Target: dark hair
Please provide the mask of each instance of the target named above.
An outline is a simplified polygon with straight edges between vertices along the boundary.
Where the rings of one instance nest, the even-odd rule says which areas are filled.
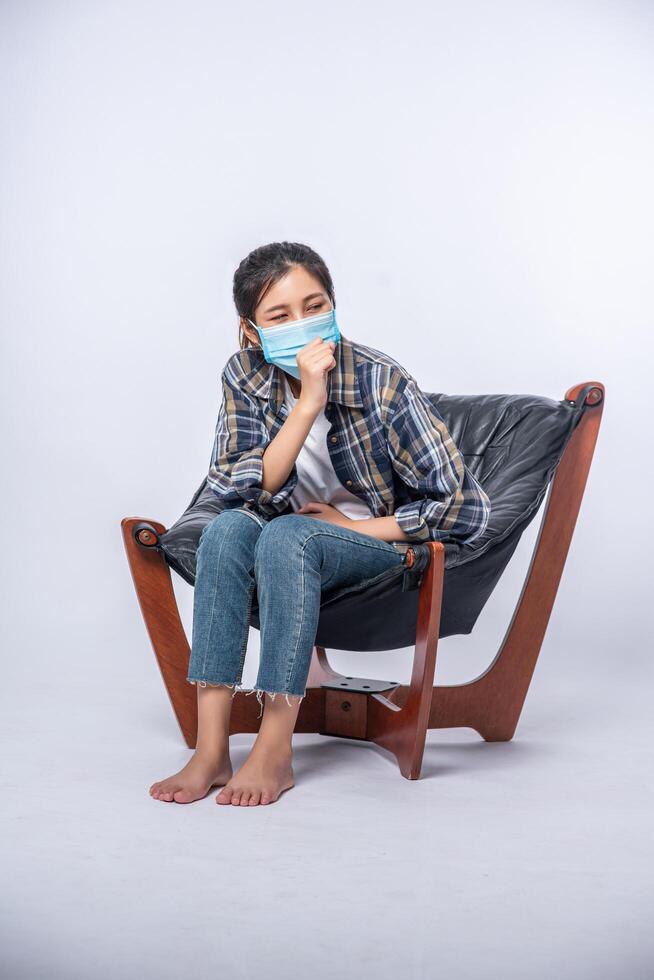
[[[240,263],[234,275],[233,284],[233,298],[239,316],[255,320],[255,311],[268,289],[287,274],[293,266],[302,266],[322,283],[334,307],[335,297],[332,279],[328,269],[322,258],[311,247],[298,243],[284,241],[271,243],[254,249]],[[252,345],[239,322],[241,349]]]

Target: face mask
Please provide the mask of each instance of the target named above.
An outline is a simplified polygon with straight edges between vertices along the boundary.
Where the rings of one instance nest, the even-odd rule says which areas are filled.
[[[296,358],[297,353],[314,338],[319,336],[325,341],[331,340],[338,344],[341,335],[335,316],[335,310],[333,307],[330,311],[292,321],[279,326],[272,326],[264,329],[259,327],[249,319],[248,321],[257,331],[261,341],[265,360],[278,366],[299,380],[301,377]]]

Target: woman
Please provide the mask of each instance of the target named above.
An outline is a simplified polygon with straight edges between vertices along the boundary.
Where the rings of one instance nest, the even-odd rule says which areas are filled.
[[[191,802],[205,796],[212,786],[223,786],[215,802],[240,806],[271,803],[293,784],[292,735],[306,685],[315,638],[322,592],[365,581],[404,561],[408,543],[448,539],[470,542],[484,532],[490,515],[490,500],[471,474],[443,422],[412,376],[387,354],[343,337],[336,321],[333,281],[323,260],[310,247],[284,241],[257,248],[242,261],[235,274],[233,293],[242,331],[239,350],[230,357],[222,373],[223,399],[219,414],[208,482],[222,502],[219,513],[202,530],[197,553],[192,645],[187,681],[197,685],[198,731],[195,754],[179,773],[151,786],[150,795],[162,801]],[[260,664],[254,692],[262,705],[262,724],[247,760],[234,775],[231,767],[228,738],[231,701],[241,680],[248,637],[251,600],[256,586],[260,624]]]

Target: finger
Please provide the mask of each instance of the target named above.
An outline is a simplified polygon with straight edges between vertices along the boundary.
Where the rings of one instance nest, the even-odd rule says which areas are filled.
[[[314,338],[305,345],[302,349],[303,351],[316,348],[321,346],[324,342],[322,338],[318,336]]]
[[[318,375],[321,373],[334,367],[336,363],[332,356],[318,361],[312,361],[308,363],[305,361],[298,361],[298,365],[303,371],[308,372],[313,375]]]
[[[316,337],[302,348],[299,354],[304,354],[304,353],[313,355],[316,353],[320,353],[327,351],[333,352],[335,348],[335,343],[332,341],[325,341],[320,337]]]
[[[301,359],[309,366],[318,367],[322,367],[326,364],[333,362],[335,363],[333,352],[329,350],[323,350],[317,354]]]
[[[303,348],[302,351],[298,352],[298,357],[301,357],[303,361],[313,362],[325,357],[334,357],[334,350],[328,345],[324,345],[311,349]]]

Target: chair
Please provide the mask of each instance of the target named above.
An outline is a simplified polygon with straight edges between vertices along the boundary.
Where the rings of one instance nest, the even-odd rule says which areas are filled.
[[[405,563],[361,584],[323,595],[315,648],[295,730],[372,741],[395,755],[402,775],[412,780],[420,777],[427,728],[471,727],[486,741],[505,741],[513,737],[545,634],[578,515],[597,438],[604,401],[604,385],[592,381],[569,389],[561,401],[533,395],[490,394],[474,396],[428,395],[447,426],[464,459],[491,499],[492,513],[484,534],[469,546],[440,541],[412,545]],[[204,479],[180,518],[168,529],[154,520],[123,518],[123,538],[139,603],[169,697],[187,745],[194,748],[197,734],[196,688],[186,681],[190,651],[173,590],[171,569],[194,586],[196,553],[201,529],[220,511],[220,502]],[[549,493],[532,559],[511,621],[494,660],[480,676],[463,685],[433,686],[438,638],[470,632],[516,548],[521,535],[538,510],[549,486]],[[325,650],[378,651],[414,646],[415,650],[410,684],[343,675],[331,668]],[[257,701],[237,690],[233,698],[230,734],[258,731]],[[252,601],[251,624],[260,629],[256,588]]]

